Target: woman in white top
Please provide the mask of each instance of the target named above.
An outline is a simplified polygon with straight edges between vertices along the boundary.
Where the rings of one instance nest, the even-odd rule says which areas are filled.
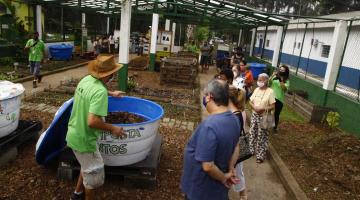
[[[234,73],[233,86],[239,89],[243,89],[241,90],[245,91],[245,78],[244,78],[242,73],[241,70],[240,65],[236,64],[237,65],[233,65],[232,69],[233,75]]]
[[[250,105],[252,109],[252,115],[251,120],[249,144],[250,144],[250,150],[256,157],[257,163],[261,163],[264,161],[268,145],[269,134],[269,130],[261,128],[260,123],[264,115],[265,114],[272,111],[275,107],[275,99],[274,94],[272,89],[268,87],[269,75],[263,73],[258,76],[258,80],[257,82],[258,88],[255,89],[250,99]]]

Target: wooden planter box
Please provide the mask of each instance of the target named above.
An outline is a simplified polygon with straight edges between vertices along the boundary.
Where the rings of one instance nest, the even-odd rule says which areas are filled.
[[[168,84],[185,85],[191,87],[195,86],[195,82],[197,75],[197,68],[196,59],[190,58],[171,57],[164,60],[161,65],[160,72],[160,83],[163,84]]]
[[[306,99],[296,94],[286,94],[286,103],[296,111],[299,113],[312,123],[321,123],[324,117],[325,116],[326,116],[328,112],[332,111],[336,111],[336,109],[326,107],[313,104]]]

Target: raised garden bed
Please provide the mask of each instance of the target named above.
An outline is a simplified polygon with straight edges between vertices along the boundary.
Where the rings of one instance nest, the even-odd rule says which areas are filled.
[[[161,152],[161,159],[159,167],[157,185],[151,189],[140,189],[126,186],[123,180],[116,176],[110,177],[106,177],[105,185],[95,192],[99,199],[124,199],[149,200],[153,199],[160,200],[183,200],[184,198],[180,190],[180,182],[183,166],[183,154],[185,145],[191,135],[191,131],[176,128],[160,127],[159,132],[163,138],[163,142]],[[76,184],[76,180],[70,181],[62,181],[57,179],[57,174],[56,167],[50,170],[38,165],[35,161],[34,157],[35,145],[35,141],[19,150],[17,159],[0,169],[0,184],[2,188],[0,191],[0,199],[58,199],[56,200],[68,199]],[[163,88],[156,84],[148,84],[149,78],[145,79],[147,72],[140,74],[141,79],[137,80],[139,86],[147,85],[149,89],[150,93],[157,94],[163,94],[163,92],[157,92],[156,90],[166,89],[170,90],[174,89],[170,96],[174,95],[179,91],[183,91],[182,95],[175,96],[184,101],[188,98],[189,106],[193,106],[198,105],[199,94],[197,90],[176,90],[173,88]],[[178,119],[179,118],[189,121],[193,121],[200,120],[200,112],[198,110],[184,106],[174,105],[167,103],[159,102],[165,109],[165,117]],[[46,103],[59,106],[60,102],[52,100],[66,101],[71,95],[61,93],[48,92],[44,92],[28,100],[38,103]],[[31,119],[39,119],[43,124],[45,129],[53,119],[47,113],[35,112],[31,110],[22,110],[22,118]],[[55,98],[49,98],[55,95],[60,95]],[[153,79],[160,78],[153,75]],[[47,99],[46,102],[42,99]]]
[[[279,129],[279,133],[271,136],[271,143],[290,170],[301,187],[309,199],[319,200],[328,199],[360,199],[360,139],[354,136],[346,134],[317,125],[305,123],[304,120],[291,110],[286,107],[280,118],[281,122]]]
[[[48,105],[59,107],[66,101],[73,97],[73,95],[72,94],[68,94],[56,92],[41,92],[39,93],[34,95],[30,97],[26,97],[25,100],[25,102],[35,103],[38,104],[42,103]]]
[[[13,66],[0,66],[0,80],[6,80],[15,81],[15,80],[29,76],[31,76],[30,70],[27,63],[20,63],[16,70],[15,70]],[[68,61],[48,61],[42,65],[41,69],[41,73],[43,73],[53,71],[62,68],[82,63],[87,62],[87,60],[77,58],[77,59],[72,60]]]
[[[299,95],[295,93],[289,93],[287,94],[286,95],[286,102],[291,108],[295,110],[301,114],[311,122],[314,123],[321,123],[323,119],[324,116],[330,111],[337,111],[334,109],[317,105],[314,104],[310,102],[302,96]]]

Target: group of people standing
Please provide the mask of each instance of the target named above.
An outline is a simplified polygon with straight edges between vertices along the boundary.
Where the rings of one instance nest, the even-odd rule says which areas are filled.
[[[105,36],[101,37],[96,37],[96,38],[92,40],[93,47],[94,49],[94,53],[96,56],[100,54],[116,54],[114,53],[118,52],[118,48],[119,38],[115,39],[113,35],[109,35],[109,37]]]
[[[269,77],[266,73],[259,74],[255,88],[253,75],[246,62],[241,52],[237,52],[231,59],[232,69],[223,69],[213,80],[209,82],[204,91],[203,104],[210,115],[198,127],[193,134],[185,148],[184,159],[184,166],[183,175],[181,181],[181,187],[186,199],[190,200],[205,199],[224,200],[228,199],[228,191],[230,187],[240,194],[240,199],[243,200],[247,199],[245,181],[245,177],[243,171],[243,163],[237,161],[240,149],[239,137],[245,135],[248,139],[250,152],[255,157],[258,164],[262,163],[265,159],[268,146],[270,127],[276,132],[279,121],[279,117],[284,103],[284,97],[285,93],[289,87],[289,68],[283,65]],[[251,109],[251,117],[249,133],[245,133],[244,129],[246,122],[246,117],[245,106],[247,102]],[[267,115],[271,116],[275,118],[274,124],[264,128],[263,123]]]

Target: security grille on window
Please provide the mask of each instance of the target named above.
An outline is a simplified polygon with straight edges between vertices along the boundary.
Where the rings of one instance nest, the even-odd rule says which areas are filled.
[[[322,48],[321,57],[328,58],[329,56],[330,49],[330,45],[322,45]]]
[[[266,47],[269,47],[269,42],[271,41],[267,40],[266,41]]]

